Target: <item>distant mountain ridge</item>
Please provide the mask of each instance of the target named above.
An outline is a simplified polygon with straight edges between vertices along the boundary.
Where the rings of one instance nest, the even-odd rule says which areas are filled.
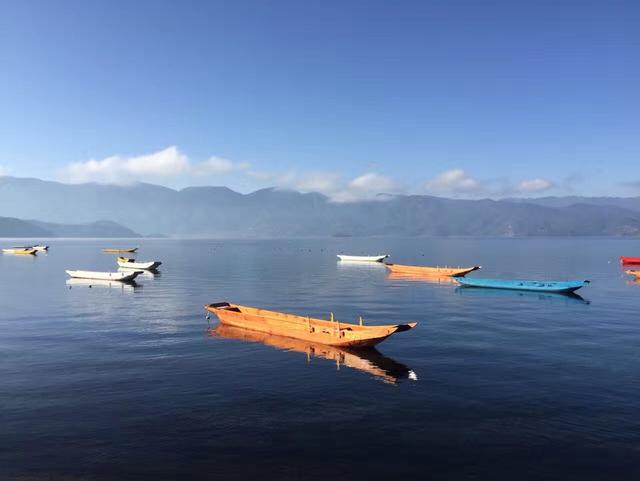
[[[106,237],[135,238],[141,236],[133,231],[114,222],[108,221],[99,221],[86,224],[71,225],[59,224],[45,222],[4,217],[0,217],[0,238],[41,238],[64,237]]]
[[[640,198],[593,198],[581,197],[490,200],[462,200],[420,195],[381,195],[384,200],[347,203],[332,203],[324,194],[265,189],[248,194],[241,194],[225,187],[193,187],[177,190],[150,184],[120,186],[97,184],[66,184],[35,179],[0,177],[0,215],[46,221],[61,224],[83,224],[108,219],[141,234],[160,233],[177,236],[254,237],[352,236],[389,235],[418,236],[624,236],[640,236]]]

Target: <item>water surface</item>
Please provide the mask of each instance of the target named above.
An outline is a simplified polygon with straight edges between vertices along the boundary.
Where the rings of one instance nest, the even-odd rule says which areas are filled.
[[[619,255],[640,255],[640,241],[617,239],[346,239],[318,240],[140,240],[139,260],[163,260],[160,276],[140,276],[137,287],[67,285],[64,269],[113,270],[116,256],[100,253],[106,241],[52,240],[50,253],[36,258],[0,255],[0,479],[71,480],[341,479],[524,480],[631,480],[640,478],[640,286],[624,276],[616,260]],[[331,313],[344,322],[390,323],[420,322],[416,329],[390,337],[370,357],[319,349],[312,352],[284,343],[211,334],[201,305],[222,300],[325,318]],[[451,283],[390,277],[383,266],[337,263],[336,253],[367,254],[390,253],[396,263],[484,266],[476,276],[592,280],[592,284],[579,292],[584,299],[525,293],[460,289]]]

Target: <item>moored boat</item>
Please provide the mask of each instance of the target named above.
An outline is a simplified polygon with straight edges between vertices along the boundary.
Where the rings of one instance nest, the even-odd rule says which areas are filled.
[[[362,371],[381,379],[386,383],[395,384],[401,379],[417,380],[416,374],[406,366],[395,361],[385,356],[373,347],[361,349],[327,345],[289,337],[279,336],[218,323],[215,328],[210,329],[211,334],[219,337],[257,343],[287,351],[292,351],[306,354],[308,360],[314,358],[321,358],[335,362],[338,369],[343,366]]]
[[[539,292],[562,293],[571,293],[585,286],[591,282],[587,280],[579,281],[548,281],[526,280],[511,280],[489,279],[467,278],[456,278],[457,282],[466,287],[518,290]]]
[[[142,271],[113,272],[88,271],[74,270],[66,270],[66,272],[70,277],[74,278],[89,279],[126,282],[134,280]]]
[[[104,247],[103,252],[108,253],[134,253],[139,249],[136,247],[134,248],[105,248]]]
[[[10,248],[6,248],[2,249],[3,253],[9,254],[20,255],[36,255],[37,251],[34,248],[30,247],[12,247]]]
[[[397,325],[365,325],[362,321],[358,324],[345,323],[334,319],[331,313],[331,320],[325,320],[261,309],[224,302],[205,305],[205,310],[216,315],[222,324],[228,325],[275,335],[305,340],[321,344],[346,347],[362,347],[373,346],[381,342],[394,333],[408,330],[416,326],[415,322]]]
[[[479,270],[481,266],[466,267],[428,266],[418,266],[394,264],[389,263],[384,265],[394,273],[400,273],[410,275],[419,275],[433,277],[441,277],[445,276],[458,277],[464,276],[473,271]]]
[[[48,251],[49,247],[48,245],[36,245],[31,247],[38,252],[43,252]]]
[[[620,259],[621,264],[625,264],[630,265],[636,264],[640,265],[640,257],[635,257],[621,256]]]
[[[390,256],[388,255],[362,256],[347,255],[341,254],[336,255],[341,261],[362,262],[382,262]]]
[[[122,268],[131,269],[154,270],[158,268],[163,262],[157,261],[141,262],[131,258],[123,257],[118,257],[117,262],[118,266]]]

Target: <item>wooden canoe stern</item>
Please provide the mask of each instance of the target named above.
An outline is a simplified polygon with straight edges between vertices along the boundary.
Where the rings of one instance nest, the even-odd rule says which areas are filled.
[[[412,322],[406,324],[398,325],[398,328],[396,332],[403,332],[411,329],[417,326],[418,323],[416,322]]]

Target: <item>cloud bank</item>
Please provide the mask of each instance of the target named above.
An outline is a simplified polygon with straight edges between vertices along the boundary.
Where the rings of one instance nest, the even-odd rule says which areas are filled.
[[[526,179],[514,184],[511,180],[503,178],[479,179],[473,177],[461,169],[452,169],[443,172],[426,182],[424,186],[426,192],[435,195],[470,198],[471,197],[497,197],[531,195],[547,191],[556,186],[553,182],[542,178]]]
[[[157,152],[138,156],[112,156],[99,160],[92,159],[87,161],[72,163],[65,168],[62,174],[64,180],[73,183],[95,182],[113,184],[128,184],[140,181],[157,180],[183,175],[199,176],[211,174],[220,174],[249,169],[249,163],[235,163],[229,160],[218,157],[211,157],[204,161],[194,163],[175,146],[171,146]]]

